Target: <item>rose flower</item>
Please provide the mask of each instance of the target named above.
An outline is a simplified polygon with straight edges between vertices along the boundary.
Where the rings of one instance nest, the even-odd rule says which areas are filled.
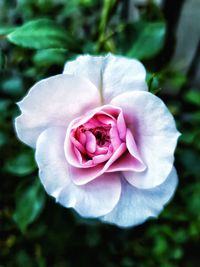
[[[22,101],[18,103],[21,113],[15,122],[16,131],[19,139],[36,150],[36,159],[39,169],[39,176],[46,191],[65,207],[73,207],[81,216],[95,218],[124,227],[140,224],[150,217],[157,217],[174,192],[177,184],[177,176],[174,166],[174,152],[179,134],[176,128],[175,122],[170,112],[160,98],[148,92],[145,80],[146,73],[142,64],[136,60],[109,54],[105,56],[79,56],[76,60],[66,63],[63,74],[54,76],[36,83]]]

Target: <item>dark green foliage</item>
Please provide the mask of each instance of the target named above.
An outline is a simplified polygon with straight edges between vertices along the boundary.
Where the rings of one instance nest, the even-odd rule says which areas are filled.
[[[138,59],[143,60],[151,58],[157,54],[163,47],[165,39],[166,30],[166,26],[164,22],[141,22],[137,24],[135,24],[135,32],[136,38],[133,42],[132,48],[128,51],[127,56],[138,58]]]
[[[15,27],[7,26],[0,26],[0,36],[3,36],[8,34],[12,32],[16,29]]]
[[[22,47],[35,49],[56,48],[62,48],[67,47],[68,38],[67,37],[67,33],[64,32],[62,28],[57,25],[53,21],[46,19],[37,19],[39,20],[30,21],[19,27],[18,28],[7,35],[8,40],[13,43],[17,45]]]
[[[45,66],[43,67],[51,66],[54,64],[56,64],[61,65],[65,63],[65,59],[67,56],[67,51],[64,49],[60,49],[52,48],[50,49],[46,49],[38,50],[35,54],[33,58],[34,63],[39,66]]]
[[[29,184],[31,185],[21,186],[16,191],[16,208],[14,213],[13,214],[13,218],[14,220],[17,224],[20,230],[24,233],[27,228],[27,226],[35,220],[38,216],[42,210],[44,206],[44,202],[45,198],[44,191],[40,182],[39,179],[34,179],[34,183]]]
[[[174,67],[170,67],[170,58],[168,52],[173,50],[175,44],[170,43],[171,36],[166,34],[166,28],[171,32],[175,29],[169,29],[171,21],[165,21],[161,10],[149,1],[148,5],[139,9],[140,21],[128,16],[128,1],[106,0],[102,1],[84,0],[59,1],[53,0],[10,1],[2,0],[0,4],[0,147],[1,173],[0,210],[0,267],[99,267],[152,267],[156,266],[169,267],[198,267],[200,263],[199,249],[200,245],[200,134],[200,97],[199,88],[195,88],[191,83],[193,74],[184,75]],[[158,220],[150,220],[144,224],[132,229],[123,230],[113,226],[102,224],[95,220],[85,220],[81,218],[71,210],[59,206],[51,197],[47,196],[40,183],[37,173],[37,168],[34,158],[34,152],[17,140],[13,128],[14,118],[20,113],[15,103],[23,97],[34,83],[42,78],[61,73],[65,62],[79,54],[86,53],[99,54],[108,52],[112,52],[142,59],[148,71],[147,81],[151,92],[158,94],[166,103],[175,117],[181,135],[176,153],[176,165],[179,176],[179,186],[174,198],[161,214]]]
[[[21,153],[15,153],[9,157],[4,167],[5,171],[9,173],[21,176],[24,176],[33,173],[34,170],[36,170],[36,166],[33,155],[32,151],[29,149],[23,149],[22,151],[18,151]]]

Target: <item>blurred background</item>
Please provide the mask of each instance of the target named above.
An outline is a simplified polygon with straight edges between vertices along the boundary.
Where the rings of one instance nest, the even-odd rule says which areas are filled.
[[[200,266],[200,133],[200,22],[200,1],[196,0],[160,0],[155,1],[139,0],[23,0],[14,1],[0,0],[0,158],[1,162],[0,211],[0,267],[94,267],[152,267],[156,266],[169,267],[181,266],[188,267],[196,267]],[[40,184],[33,151],[16,139],[13,127],[13,120],[19,113],[16,104],[36,81],[62,72],[65,61],[75,58],[79,53],[102,54],[110,52],[140,59],[145,65],[148,71],[147,80],[151,92],[163,99],[175,117],[178,129],[182,133],[176,153],[176,165],[179,176],[179,185],[173,200],[166,207],[157,220],[150,220],[137,227],[123,230],[111,225],[102,224],[94,220],[84,220],[71,210],[62,207],[55,203],[54,199],[47,195]]]

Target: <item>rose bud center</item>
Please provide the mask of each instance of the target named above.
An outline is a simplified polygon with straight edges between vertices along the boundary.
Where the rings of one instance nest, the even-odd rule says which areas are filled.
[[[103,172],[111,172],[122,169],[121,167],[123,164],[123,170],[128,170],[141,171],[146,168],[140,157],[137,149],[137,145],[129,128],[127,128],[124,117],[123,112],[120,108],[113,106],[108,105],[92,110],[87,114],[76,119],[69,125],[65,141],[65,153],[67,161],[74,167],[82,169],[87,169],[95,166],[99,168],[93,168],[94,173],[90,172],[91,179],[98,176]],[[81,174],[77,174],[77,179],[81,181],[85,181],[85,178],[80,178]]]
[[[74,151],[79,161],[82,165],[89,166],[98,164],[107,161],[111,157],[113,153],[123,141],[120,139],[117,127],[117,122],[116,118],[111,115],[103,114],[97,114],[90,118],[86,123],[82,124],[75,129],[72,130],[70,137],[72,142],[74,146]]]

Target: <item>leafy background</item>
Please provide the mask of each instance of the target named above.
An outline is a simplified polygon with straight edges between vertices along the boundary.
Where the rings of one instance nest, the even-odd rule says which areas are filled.
[[[181,266],[190,267],[200,266],[199,248],[200,244],[200,166],[199,162],[200,142],[200,102],[199,81],[196,77],[199,59],[199,47],[190,55],[187,67],[178,55],[177,47],[184,47],[194,41],[188,39],[197,26],[188,29],[177,26],[180,20],[180,14],[190,12],[194,25],[198,23],[193,17],[192,10],[183,11],[185,3],[190,1],[163,1],[162,5],[157,5],[155,1],[107,0],[73,0],[69,1],[55,0],[24,0],[12,1],[0,0],[0,140],[1,178],[0,205],[0,267],[31,267],[38,266],[69,267],[73,266],[140,267],[162,266],[167,267]],[[173,200],[165,209],[157,220],[151,220],[140,226],[125,230],[109,225],[101,224],[94,220],[83,220],[72,211],[57,205],[51,197],[47,196],[39,182],[33,151],[17,140],[13,128],[13,120],[19,113],[15,103],[20,100],[34,83],[42,78],[62,72],[64,62],[82,53],[99,54],[109,52],[138,58],[143,61],[148,71],[147,79],[151,92],[155,93],[165,101],[176,119],[178,128],[182,133],[176,153],[176,165],[180,179],[178,189]],[[179,36],[183,36],[186,30],[188,35],[185,42],[180,43]]]

